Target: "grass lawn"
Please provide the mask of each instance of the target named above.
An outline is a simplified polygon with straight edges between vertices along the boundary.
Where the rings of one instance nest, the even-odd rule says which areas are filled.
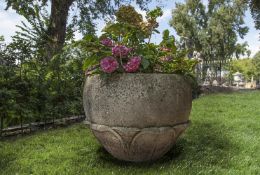
[[[38,133],[22,137],[0,141],[0,174],[4,175],[25,174],[69,174],[73,175],[80,174],[99,175],[103,174],[107,175],[114,174],[131,174],[135,175],[142,174],[153,175],[166,174],[181,175],[190,174],[194,175],[201,174],[216,174],[221,175],[232,174],[236,175],[243,174],[251,174],[260,175],[260,92],[249,92],[229,94],[222,94],[205,96],[193,101],[193,108],[191,116],[192,124],[178,141],[174,148],[161,159],[157,161],[148,163],[137,164],[119,161],[110,156],[99,144],[94,138],[90,131],[82,124],[77,124],[66,128],[62,128]]]

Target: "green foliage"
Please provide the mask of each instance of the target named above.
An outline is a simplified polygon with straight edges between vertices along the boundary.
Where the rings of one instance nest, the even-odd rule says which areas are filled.
[[[229,73],[234,74],[235,72],[239,72],[242,73],[247,81],[250,81],[252,77],[252,76],[256,78],[256,77],[260,75],[259,72],[260,72],[258,69],[257,71],[256,64],[254,62],[255,60],[249,58],[247,59],[233,60],[230,64],[230,70],[231,72]]]
[[[232,74],[238,71],[238,72],[242,73],[247,81],[250,81],[253,76],[255,80],[259,80],[260,76],[260,52],[257,52],[253,58],[252,58],[237,60],[233,60],[230,64],[230,73]]]
[[[3,42],[4,40],[4,36],[0,35],[0,42]]]
[[[149,42],[152,34],[157,31],[158,24],[156,20],[158,17],[162,16],[162,10],[158,7],[154,10],[148,11],[146,16],[147,20],[143,20],[141,15],[135,11],[135,9],[131,6],[122,6],[116,14],[116,21],[108,23],[106,27],[103,30],[103,35],[99,38],[87,34],[81,41],[76,42],[75,46],[79,46],[86,54],[86,59],[84,65],[84,69],[88,72],[93,70],[93,68],[97,68],[98,72],[103,72],[98,63],[105,57],[113,57],[118,61],[119,65],[117,72],[124,72],[125,67],[124,67],[133,56],[137,56],[141,57],[141,66],[138,72],[159,72],[170,73],[191,74],[193,71],[197,61],[191,60],[185,58],[185,50],[178,49],[175,44],[175,37],[170,35],[169,30],[165,30],[163,33],[163,41],[158,45]],[[131,50],[128,55],[117,57],[112,50],[119,46],[125,46]],[[104,40],[109,43],[109,45],[103,44]]]
[[[103,30],[104,33],[102,37],[108,37],[119,43],[126,44],[131,45],[129,46],[134,46],[142,42],[151,35],[151,31],[148,31],[148,29],[149,23],[145,23],[142,18],[141,14],[137,13],[135,9],[131,6],[122,6],[116,13],[116,21],[114,22],[109,22]]]
[[[258,78],[259,81],[260,77],[260,51],[258,51],[254,56],[252,61],[255,68],[255,72],[256,78]]]
[[[137,13],[134,8],[135,7],[133,7],[129,5],[130,6],[121,6],[117,12],[115,13],[116,19],[119,23],[124,23],[129,24],[135,26],[140,26],[140,23],[143,22],[142,15]]]
[[[175,44],[175,40],[174,36],[170,36],[169,30],[167,29],[168,30],[164,30],[163,33],[163,39],[161,43],[160,44],[161,47],[170,48],[172,50],[174,51],[172,52],[176,52],[177,48]]]
[[[1,111],[0,116],[4,118],[4,127],[15,125],[22,123],[26,123],[38,121],[45,121],[49,119],[81,114],[83,113],[81,102],[81,98],[84,74],[81,70],[82,68],[82,58],[78,53],[67,46],[62,55],[57,56],[48,62],[39,54],[38,50],[35,50],[27,40],[21,40],[17,38],[13,40],[13,42],[7,45],[4,45],[0,51],[0,95],[1,99],[0,106]]]
[[[162,16],[163,14],[163,12],[161,8],[160,7],[156,7],[156,8],[150,11],[149,10],[146,16],[147,19],[149,20],[153,19],[157,19],[157,18]]]

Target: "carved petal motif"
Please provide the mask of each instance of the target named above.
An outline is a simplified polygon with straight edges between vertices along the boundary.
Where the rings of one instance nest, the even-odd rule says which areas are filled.
[[[105,126],[106,125],[91,124],[91,128],[94,134],[99,141],[104,147],[107,151],[115,157],[122,160],[139,162],[143,161],[147,161],[157,159],[163,156],[167,152],[169,151],[176,141],[179,136],[187,127],[189,123],[184,123],[186,124],[181,124],[170,127],[153,127],[140,129],[136,128],[113,127]]]

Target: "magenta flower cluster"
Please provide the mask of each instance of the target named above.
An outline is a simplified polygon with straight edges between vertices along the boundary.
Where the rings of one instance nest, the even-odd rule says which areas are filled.
[[[116,45],[116,46],[112,48],[112,54],[116,57],[125,57],[129,54],[132,49],[130,48],[125,47],[127,46],[121,45]]]
[[[141,63],[141,57],[137,56],[135,56],[131,58],[130,59],[124,67],[125,71],[130,73],[135,72],[138,70]]]
[[[102,59],[100,63],[101,68],[104,72],[108,73],[112,73],[113,72],[117,69],[119,65],[116,59],[112,57],[106,57]]]
[[[112,40],[108,38],[105,38],[101,40],[101,44],[105,45],[103,46],[112,47],[113,45],[113,44]]]
[[[112,47],[112,55],[114,56],[109,56],[102,59],[101,58],[100,64],[101,70],[106,73],[111,73],[115,71],[119,68],[119,61],[121,64],[121,66],[125,71],[130,73],[135,72],[139,69],[141,62],[141,57],[137,56],[131,57],[129,59],[129,53],[134,49],[130,48],[129,48],[123,45],[117,45],[113,46],[113,42],[112,40],[108,38],[105,38],[100,41],[103,45],[108,47]],[[122,63],[125,62],[127,59],[127,63],[126,64]]]

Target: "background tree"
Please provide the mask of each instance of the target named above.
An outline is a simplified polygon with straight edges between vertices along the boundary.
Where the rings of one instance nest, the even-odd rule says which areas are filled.
[[[16,75],[14,70],[16,69],[15,61],[16,60],[11,57],[7,57],[6,52],[6,46],[4,42],[4,37],[0,35],[0,100],[0,126],[0,130],[1,132],[5,125],[4,121],[9,117],[7,116],[14,114],[15,102],[16,91],[12,88],[12,84],[16,81],[15,80]],[[1,137],[2,133],[0,133]]]
[[[230,73],[231,75],[235,73],[235,72],[239,72],[243,74],[244,76],[246,81],[251,81],[252,76],[258,83],[260,79],[260,50],[258,53],[257,52],[253,58],[249,58],[245,59],[235,60],[231,61],[230,66],[231,73],[230,71]]]
[[[255,25],[256,29],[260,30],[260,1],[258,0],[249,0],[249,4],[252,16],[255,22]]]
[[[238,72],[242,73],[246,81],[250,81],[252,77],[256,78],[257,74],[257,70],[255,65],[254,64],[253,59],[249,58],[245,59],[243,59],[231,61],[230,66],[230,71],[231,69],[230,74],[232,75],[237,72]]]
[[[6,0],[7,5],[6,9],[12,8],[19,14],[25,17],[29,22],[35,29],[36,33],[41,34],[41,38],[45,41],[45,48],[47,55],[49,59],[57,53],[59,53],[64,45],[66,38],[69,39],[73,37],[73,33],[77,30],[83,34],[95,34],[95,25],[94,20],[101,18],[105,18],[109,16],[113,15],[118,6],[125,3],[129,3],[133,0],[77,0]],[[152,0],[136,0],[135,2],[142,8],[144,8],[146,4]],[[24,31],[29,30],[24,23]],[[47,9],[50,5],[51,9],[50,14]],[[72,20],[68,22],[68,18],[71,16]],[[31,32],[27,32],[28,35]]]
[[[185,47],[189,49],[191,56],[194,51],[199,52],[204,64],[203,72],[205,76],[206,71],[209,67],[215,71],[215,77],[217,74],[217,70],[221,71],[224,63],[225,64],[235,56],[239,56],[241,54],[246,54],[246,43],[240,44],[237,43],[238,37],[243,38],[248,31],[248,27],[244,26],[244,13],[247,7],[243,0],[221,0],[209,1],[207,7],[199,0],[187,0],[186,3],[177,3],[176,7],[173,11],[173,16],[170,22],[171,26],[175,29]]]
[[[252,61],[255,67],[256,73],[255,72],[256,78],[256,79],[258,82],[259,84],[260,82],[260,51],[258,51],[254,56]]]
[[[0,123],[1,128],[20,124],[21,126],[25,123],[40,121],[46,122],[58,118],[63,118],[68,116],[81,115],[83,114],[82,101],[82,93],[84,78],[84,73],[82,69],[83,55],[82,53],[72,49],[68,46],[61,55],[57,55],[47,63],[42,59],[40,54],[35,53],[27,41],[19,40],[14,39],[10,44],[4,44],[3,38],[1,37],[0,60],[0,96],[1,100],[0,105]]]

